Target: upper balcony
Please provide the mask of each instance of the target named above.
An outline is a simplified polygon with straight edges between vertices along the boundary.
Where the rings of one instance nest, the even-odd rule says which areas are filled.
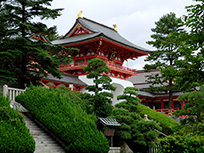
[[[131,69],[127,67],[122,66],[118,64],[112,62],[108,62],[106,63],[107,65],[110,69],[111,70],[108,75],[114,77],[118,78],[125,79],[133,75],[136,75],[136,69]],[[83,75],[86,73],[82,73],[83,68],[86,66],[87,66],[87,62],[80,62],[82,63],[69,64],[63,65],[59,65],[59,67],[60,71],[67,72],[71,74],[79,75]],[[79,72],[77,74],[77,71],[81,71]]]

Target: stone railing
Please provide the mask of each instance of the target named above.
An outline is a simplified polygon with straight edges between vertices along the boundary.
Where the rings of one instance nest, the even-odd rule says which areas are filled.
[[[9,100],[11,101],[10,106],[13,108],[18,110],[19,111],[26,111],[26,109],[21,105],[15,101],[15,97],[19,95],[21,93],[23,93],[27,90],[25,89],[21,89],[8,87],[8,85],[4,85],[3,88],[3,96],[5,97],[9,96]]]

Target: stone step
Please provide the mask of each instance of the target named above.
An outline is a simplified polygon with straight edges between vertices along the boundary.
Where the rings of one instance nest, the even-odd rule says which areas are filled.
[[[64,153],[66,152],[64,148],[52,137],[31,119],[29,117],[25,116],[24,120],[25,120],[26,125],[30,131],[30,132],[33,137],[35,141],[35,152],[33,153]]]

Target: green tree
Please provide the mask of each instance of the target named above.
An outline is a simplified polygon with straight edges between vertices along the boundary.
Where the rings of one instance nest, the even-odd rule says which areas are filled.
[[[178,116],[183,115],[188,115],[188,118],[185,118],[184,120],[186,124],[198,124],[199,122],[202,123],[204,119],[204,84],[197,88],[200,88],[198,92],[197,90],[190,92],[186,93],[178,97],[180,98],[178,98],[181,102],[183,101],[187,101],[189,102],[184,105],[184,109],[182,110],[178,110],[174,113]]]
[[[188,35],[184,38],[181,48],[180,46],[180,51],[182,52],[186,52],[186,54],[183,59],[177,61],[178,68],[178,76],[176,79],[176,83],[180,86],[183,91],[187,91],[191,90],[194,86],[193,86],[192,82],[198,82],[199,84],[203,84],[204,82],[204,30],[204,4],[203,0],[194,0],[198,3],[197,4],[189,6],[186,7],[188,13],[187,15],[183,17],[185,25],[189,30]]]
[[[155,131],[152,129],[157,129],[161,130],[161,128],[158,123],[152,120],[148,120],[148,121],[145,120],[140,116],[138,107],[140,100],[137,96],[136,92],[138,89],[134,87],[129,87],[125,88],[124,93],[125,94],[118,96],[118,99],[123,99],[125,100],[118,104],[117,103],[113,111],[113,115],[109,117],[114,118],[116,118],[121,125],[122,126],[116,129],[116,133],[115,135],[117,140],[120,140],[120,142],[125,141],[134,152],[147,152],[148,148],[155,147],[157,142],[157,138],[160,134]]]
[[[124,93],[123,95],[119,95],[117,98],[117,100],[124,100],[118,104],[117,103],[117,107],[119,107],[127,109],[132,112],[136,112],[138,113],[140,111],[137,106],[140,102],[141,100],[137,97],[138,93],[137,95],[136,91],[140,90],[134,87],[127,87],[124,89]]]
[[[85,94],[87,99],[89,99],[90,103],[89,105],[91,109],[90,112],[92,112],[93,111],[96,115],[101,117],[105,117],[111,114],[112,109],[111,102],[112,104],[111,98],[113,98],[113,94],[109,91],[114,91],[115,89],[116,88],[111,85],[111,78],[107,75],[104,73],[108,73],[110,70],[106,64],[103,60],[98,58],[95,58],[88,62],[87,66],[83,69],[85,72],[89,72],[89,73],[86,78],[93,79],[94,84],[92,85],[87,86],[86,88],[89,92],[93,92],[95,94]]]
[[[64,48],[52,45],[43,41],[31,41],[30,38],[34,34],[42,32],[49,31],[49,28],[46,28],[46,25],[40,22],[36,22],[33,20],[36,16],[42,20],[45,19],[54,19],[59,16],[62,9],[50,9],[51,4],[52,0],[42,0],[44,1],[36,0],[37,1],[29,0],[12,0],[8,1],[0,1],[1,6],[0,15],[3,22],[2,26],[6,29],[6,34],[1,37],[0,48],[0,74],[1,80],[7,81],[11,78],[17,79],[20,88],[24,88],[25,84],[29,83],[30,81],[35,83],[38,79],[45,76],[49,73],[56,77],[60,78],[60,73],[58,67],[58,59],[53,58],[54,54],[59,55]],[[71,60],[67,57],[66,57],[67,61]]]
[[[180,39],[179,35],[185,34],[184,30],[182,28],[182,24],[181,19],[176,17],[176,14],[172,13],[170,13],[163,16],[158,20],[160,21],[155,22],[156,26],[157,27],[150,29],[155,33],[151,35],[152,41],[147,41],[148,44],[153,46],[153,47],[157,48],[157,50],[153,52],[147,57],[146,61],[148,61],[152,64],[146,64],[144,68],[145,68],[146,71],[150,71],[152,69],[160,69],[161,74],[151,75],[147,76],[147,82],[151,83],[150,90],[152,92],[170,91],[169,92],[169,109],[173,108],[172,107],[173,89],[174,91],[175,87],[173,84],[173,80],[175,79],[175,60],[181,57],[182,56],[178,49],[180,45]]]

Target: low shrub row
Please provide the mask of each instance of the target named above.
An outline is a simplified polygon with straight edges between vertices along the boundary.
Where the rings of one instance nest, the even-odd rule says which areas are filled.
[[[147,114],[149,119],[153,120],[158,122],[162,128],[162,132],[163,132],[168,135],[169,134],[173,133],[172,132],[172,130],[175,126],[179,126],[178,125],[177,121],[176,121],[172,119],[168,116],[158,112],[143,105],[139,104],[138,107],[140,110],[140,115],[143,116],[145,115],[143,114]]]
[[[25,125],[25,123],[23,120],[23,115],[19,113],[15,110],[9,107],[10,103],[7,99],[3,98],[5,97],[0,96],[0,152],[3,153],[33,153],[35,150],[35,142],[33,138],[30,134],[29,131]]]
[[[16,97],[16,101],[20,103],[27,109],[28,109],[31,114],[42,123],[51,131],[55,134],[64,142],[67,147],[67,152],[79,153],[104,153],[109,151],[109,145],[107,140],[102,133],[98,131],[96,125],[95,126],[96,117],[92,115],[88,115],[82,108],[79,104],[83,102],[78,95],[74,92],[64,88],[56,88],[58,89],[51,88],[47,89],[42,87],[31,87],[30,89],[26,90],[26,92]]]

